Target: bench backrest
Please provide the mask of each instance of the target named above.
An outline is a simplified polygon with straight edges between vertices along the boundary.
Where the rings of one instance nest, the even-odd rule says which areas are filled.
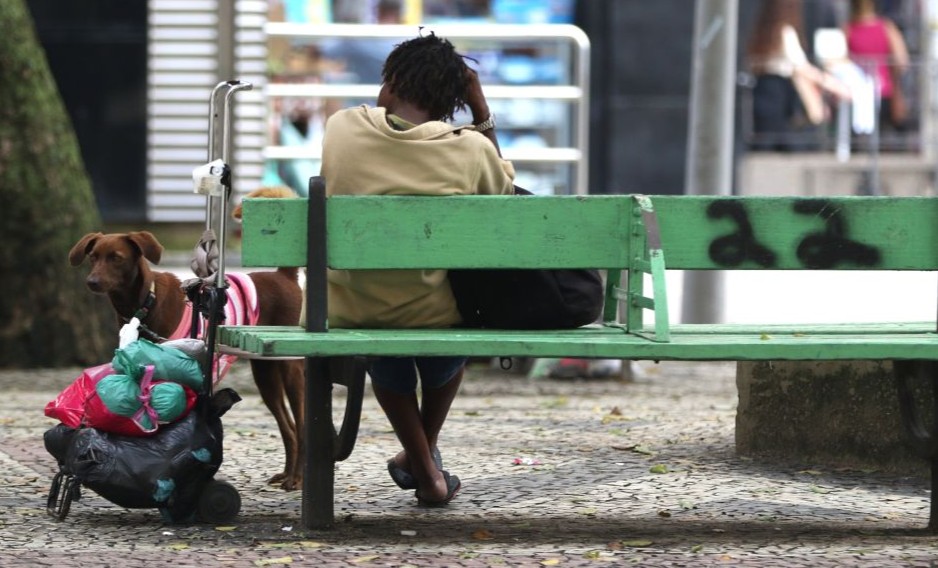
[[[634,200],[631,196],[544,197],[474,196],[444,197],[336,197],[327,200],[328,255],[331,266],[338,268],[417,268],[490,267],[578,267],[627,268]],[[650,196],[660,229],[660,238],[668,269],[818,269],[938,270],[938,199],[869,197],[809,198]],[[244,205],[242,257],[246,266],[306,266],[307,198],[288,199],[248,199]]]
[[[615,300],[626,300],[626,328],[637,333],[643,328],[642,309],[655,311],[655,340],[669,339],[664,269],[782,269],[938,270],[938,198],[831,197],[827,198],[679,196],[566,196],[532,197],[502,196],[394,197],[337,196],[326,199],[322,184],[311,184],[311,199],[256,199],[244,201],[242,260],[246,266],[326,266],[344,269],[514,268],[601,268],[609,271],[605,322],[618,322]],[[652,274],[653,298],[644,294],[642,273]],[[308,281],[325,289],[324,273],[308,275]],[[620,287],[620,271],[628,271],[627,289]]]
[[[622,196],[591,198],[568,197],[545,199],[534,197],[495,196],[419,197],[359,197],[338,196],[327,199],[326,212],[329,263],[331,267],[349,269],[380,268],[535,267],[627,267],[626,247],[632,203],[630,198]],[[243,256],[245,261],[263,266],[306,266],[307,199],[259,199],[246,201],[243,207]]]

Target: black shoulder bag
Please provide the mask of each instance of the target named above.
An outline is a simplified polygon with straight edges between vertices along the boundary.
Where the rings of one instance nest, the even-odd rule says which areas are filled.
[[[603,308],[604,290],[602,279],[597,270],[583,269],[460,269],[448,271],[448,277],[465,327],[500,329],[570,329],[596,322]],[[515,195],[533,195],[528,191],[515,186]]]

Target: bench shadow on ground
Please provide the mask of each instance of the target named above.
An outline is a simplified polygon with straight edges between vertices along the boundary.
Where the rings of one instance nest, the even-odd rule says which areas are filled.
[[[416,548],[433,546],[499,548],[518,547],[522,542],[525,548],[559,546],[615,548],[617,544],[629,547],[664,548],[729,545],[764,546],[792,543],[810,547],[894,546],[900,541],[918,545],[937,539],[936,533],[906,520],[885,527],[852,519],[841,522],[792,520],[772,522],[730,517],[696,520],[596,516],[592,518],[564,515],[541,515],[531,518],[491,515],[478,519],[443,514],[415,517],[406,513],[391,513],[369,518],[341,517],[332,530],[309,530],[284,525],[282,516],[267,514],[243,515],[222,531],[210,524],[161,525],[158,514],[149,510],[98,512],[76,515],[64,522],[92,524],[103,534],[130,524],[137,526],[153,525],[153,532],[135,535],[136,544],[164,545],[184,539],[205,546],[261,546],[276,542],[288,549],[291,542],[301,549],[311,540],[326,546],[347,546],[378,549],[402,545]],[[413,531],[413,535],[402,535],[402,531]]]

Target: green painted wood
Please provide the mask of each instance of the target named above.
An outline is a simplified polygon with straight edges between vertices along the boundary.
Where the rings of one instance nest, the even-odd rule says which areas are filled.
[[[264,356],[318,356],[363,355],[373,356],[436,355],[556,357],[590,357],[656,360],[854,360],[938,359],[938,334],[931,323],[845,326],[740,326],[680,325],[672,327],[671,341],[667,343],[654,342],[621,329],[597,326],[564,331],[510,331],[443,329],[376,330],[370,329],[337,329],[324,333],[309,333],[298,327],[267,328],[249,327],[221,327],[220,339],[222,343]]]
[[[545,199],[534,197],[496,196],[420,197],[339,197],[330,199],[327,211],[330,263],[336,268],[589,268],[626,266],[626,239],[631,201],[623,196],[582,197],[567,196]],[[388,252],[388,244],[393,246],[393,255]]]
[[[328,256],[333,267],[358,268],[517,267],[585,267],[649,269],[660,277],[653,284],[658,308],[667,304],[660,258],[645,250],[642,214],[630,196],[603,196],[535,198],[462,196],[458,197],[338,197],[328,200]],[[638,318],[629,318],[628,330],[612,327],[555,332],[524,332],[456,330],[336,330],[314,335],[297,328],[223,328],[220,343],[265,356],[458,354],[471,356],[594,357],[638,359],[735,360],[784,359],[926,359],[938,356],[934,324],[809,326],[673,326],[669,343],[650,341],[645,337],[665,337],[659,316],[650,330]],[[828,263],[824,268],[858,269],[934,270],[938,268],[935,198],[875,198],[845,197],[820,200],[799,198],[657,196],[651,199],[657,217],[665,267],[672,269],[714,269],[728,263],[739,269],[805,269]],[[250,200],[244,204],[244,262],[261,266],[302,266],[305,262],[306,199]],[[630,299],[642,297],[641,277],[630,281]],[[728,241],[747,235],[750,249]],[[744,253],[745,259],[733,265],[733,254],[718,255],[722,253]],[[635,304],[628,315],[641,312]],[[724,215],[713,215],[716,206]]]
[[[489,267],[520,268],[550,267],[591,268],[624,267],[627,263],[627,239],[631,200],[625,196],[599,196],[591,197],[561,196],[549,198],[502,196],[408,197],[361,197],[339,196],[328,199],[327,211],[328,253],[331,267],[352,269]],[[248,266],[302,266],[305,262],[305,218],[306,200],[256,200],[244,200],[242,262]]]
[[[280,267],[305,266],[307,261],[306,255],[307,231],[307,210],[308,200],[304,198],[249,198],[242,201],[242,265],[253,267]]]
[[[329,253],[333,266],[349,268],[516,267],[570,266],[610,268],[627,266],[628,223],[632,200],[627,196],[612,196],[515,198],[511,196],[406,197],[343,197],[329,199]],[[806,237],[829,230],[824,215],[799,213],[794,208],[820,202],[820,198],[765,197],[657,196],[652,198],[658,217],[666,266],[670,269],[807,269],[797,250]],[[844,258],[844,246],[833,244],[841,257],[833,269],[938,270],[938,198],[837,197],[824,199],[842,219],[847,239],[875,248],[878,258],[874,264],[862,265]],[[249,266],[302,266],[305,262],[306,199],[254,199],[244,201],[243,262]],[[764,267],[751,260],[732,266],[719,265],[710,256],[710,247],[718,239],[738,233],[741,226],[729,217],[710,219],[706,211],[717,202],[741,208],[751,225],[753,238],[775,254],[775,265]]]
[[[808,268],[797,255],[798,248],[807,236],[828,230],[824,216],[835,210],[844,223],[845,235],[851,240],[871,246],[879,251],[879,259],[875,264],[861,265],[842,258],[832,269],[938,270],[938,198],[922,197],[842,197],[820,198],[766,197],[654,196],[653,203],[658,215],[666,264],[669,269],[705,269],[722,268],[745,269],[801,269]],[[776,254],[776,265],[766,268],[750,260],[736,266],[720,266],[711,257],[709,248],[716,239],[739,232],[741,226],[729,216],[713,219],[709,218],[707,212],[716,202],[741,209],[751,225],[754,239]],[[829,204],[821,214],[798,213],[796,207],[818,206],[823,200]],[[831,246],[840,251],[840,257],[846,256],[843,243]]]

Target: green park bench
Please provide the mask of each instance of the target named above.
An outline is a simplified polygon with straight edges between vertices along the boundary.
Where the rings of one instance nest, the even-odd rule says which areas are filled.
[[[220,349],[263,357],[307,357],[306,428],[307,459],[304,471],[302,521],[307,528],[327,528],[334,522],[334,465],[349,456],[356,438],[364,388],[364,360],[370,356],[572,357],[635,360],[893,360],[903,421],[913,448],[932,465],[929,529],[938,531],[938,454],[930,408],[921,409],[911,394],[911,379],[922,375],[933,381],[938,374],[930,361],[938,361],[936,322],[865,324],[669,324],[665,270],[938,270],[938,198],[661,196],[619,195],[526,197],[506,196],[400,197],[326,196],[320,178],[311,179],[309,198],[244,200],[242,258],[245,266],[305,266],[307,270],[307,319],[305,327],[220,327]],[[566,268],[598,268],[608,271],[603,322],[572,330],[528,331],[465,329],[329,329],[327,319],[326,267],[343,269]],[[340,383],[348,388],[344,416],[338,429],[333,421],[331,388]],[[889,302],[887,293],[868,301]],[[651,290],[645,290],[645,276],[650,274]],[[796,303],[796,297],[771,299]]]

